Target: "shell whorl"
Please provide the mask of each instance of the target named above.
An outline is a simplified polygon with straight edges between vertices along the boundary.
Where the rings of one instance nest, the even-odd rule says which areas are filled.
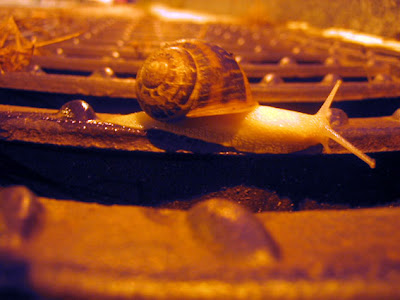
[[[257,106],[257,102],[252,98],[247,78],[242,70],[232,55],[220,47],[196,40],[181,40],[167,45],[149,57],[144,63],[137,75],[137,97],[142,109],[154,119],[164,121],[180,119],[184,117],[198,117],[225,114],[248,111]]]

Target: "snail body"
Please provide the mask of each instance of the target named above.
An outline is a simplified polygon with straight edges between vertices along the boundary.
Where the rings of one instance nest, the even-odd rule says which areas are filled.
[[[124,124],[139,129],[145,130],[154,129],[165,131],[184,136],[222,145],[228,147],[232,147],[239,151],[254,153],[289,153],[299,151],[320,143],[326,144],[328,139],[323,128],[319,125],[323,123],[318,121],[314,116],[276,108],[267,106],[260,106],[250,112],[216,116],[183,119],[179,121],[171,123],[158,121],[153,119],[146,114],[141,112],[131,116],[130,120]]]
[[[342,81],[337,81],[330,94],[318,112],[314,115],[256,104],[251,96],[246,77],[240,67],[232,58],[227,65],[234,68],[235,76],[239,71],[243,79],[233,82],[242,89],[227,97],[224,91],[219,91],[222,85],[218,85],[216,95],[227,99],[212,99],[213,96],[207,95],[211,98],[213,113],[207,113],[207,108],[193,114],[187,112],[183,113],[178,112],[178,116],[172,116],[171,120],[166,121],[168,113],[160,113],[159,107],[161,103],[156,103],[155,113],[146,113],[154,104],[154,98],[149,105],[144,104],[149,93],[145,91],[146,97],[142,97],[143,82],[152,76],[150,71],[142,70],[138,75],[138,97],[144,111],[114,118],[108,121],[118,124],[142,130],[156,129],[234,148],[239,151],[255,153],[289,153],[299,151],[321,143],[329,154],[328,142],[331,138],[367,163],[371,168],[375,168],[375,161],[342,137],[332,129],[329,122],[330,106]],[[173,47],[179,47],[179,43],[188,44],[192,47],[209,47],[207,43],[184,41],[175,43]],[[222,52],[220,64],[224,64],[226,52]],[[212,50],[221,53],[222,49],[214,45]],[[247,103],[247,107],[237,108],[238,103]],[[224,108],[224,106],[232,106],[232,108]],[[238,100],[239,96],[246,99]],[[236,91],[236,87],[229,90]],[[161,116],[158,120],[156,114]],[[175,107],[172,112],[177,112]],[[220,68],[217,73],[224,69]],[[143,68],[147,67],[145,62]],[[214,69],[212,64],[210,69]],[[141,78],[145,74],[145,79]],[[207,75],[202,78],[207,79]],[[219,81],[215,77],[215,82]],[[181,91],[181,88],[175,89]]]

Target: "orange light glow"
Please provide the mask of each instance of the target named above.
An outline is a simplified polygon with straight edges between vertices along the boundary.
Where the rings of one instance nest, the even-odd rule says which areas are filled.
[[[228,21],[226,16],[216,16],[208,14],[203,14],[196,12],[188,10],[182,10],[172,9],[162,5],[157,4],[151,6],[151,12],[160,18],[168,20],[186,21],[199,22],[197,23],[216,22],[216,21],[221,22]]]
[[[365,45],[372,46],[381,46],[384,44],[384,40],[380,37],[357,32],[349,30],[341,29],[330,28],[323,31],[323,36],[327,37],[331,37],[340,38],[346,41],[354,42]]]
[[[297,30],[310,30],[311,28],[307,22],[295,21],[291,21],[287,23],[287,27],[290,29]]]
[[[287,23],[287,28],[294,30],[303,30],[310,34],[321,35],[327,38],[335,38],[343,40],[343,41],[355,43],[366,46],[382,48],[400,52],[400,42],[392,39],[386,39],[382,37],[346,29],[338,28],[329,28],[322,30],[311,26],[306,22],[291,21]]]
[[[348,42],[352,42],[367,46],[371,46],[376,47],[388,49],[396,51],[400,51],[400,42],[390,39],[386,39],[379,36],[371,35],[350,30],[331,28],[329,29],[323,30],[322,35],[326,37],[332,37],[341,39]]]

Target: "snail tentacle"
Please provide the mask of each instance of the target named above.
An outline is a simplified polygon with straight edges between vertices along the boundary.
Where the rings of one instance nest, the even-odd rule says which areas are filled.
[[[325,123],[324,129],[326,132],[326,136],[339,144],[368,164],[371,168],[375,168],[376,163],[375,160],[370,157],[357,148],[355,146],[345,139],[334,130],[332,128],[329,121],[330,107],[335,96],[342,82],[341,80],[338,80],[333,88],[331,92],[318,112],[317,111],[316,117],[321,117],[323,123]],[[330,153],[330,149],[327,141],[322,143],[327,153]]]

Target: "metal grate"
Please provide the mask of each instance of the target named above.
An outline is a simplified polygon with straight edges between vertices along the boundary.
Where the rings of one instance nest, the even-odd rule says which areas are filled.
[[[113,97],[134,98],[134,77],[143,60],[153,51],[166,42],[184,38],[200,38],[219,45],[235,54],[252,83],[253,94],[260,103],[297,101],[304,102],[320,102],[325,98],[331,87],[333,80],[339,77],[344,78],[345,84],[337,96],[336,101],[342,101],[398,97],[400,93],[399,82],[395,76],[395,70],[399,68],[398,53],[394,51],[382,50],[344,42],[331,38],[323,38],[285,27],[274,27],[270,25],[226,24],[196,24],[188,22],[167,22],[156,18],[144,17],[123,20],[115,17],[99,17],[90,19],[79,27],[70,28],[59,20],[59,26],[63,25],[63,32],[82,32],[78,37],[41,48],[32,59],[31,69],[23,72],[1,74],[0,84],[3,88],[22,89],[35,91]],[[22,33],[28,38],[36,33],[26,30]],[[59,28],[50,27],[50,30],[57,32]],[[107,87],[101,88],[104,83]]]
[[[272,298],[277,299],[398,298],[400,266],[398,225],[400,188],[397,181],[400,164],[400,106],[399,53],[386,48],[361,45],[282,25],[216,22],[204,24],[166,21],[127,7],[125,13],[104,15],[97,10],[1,10],[0,15],[13,14],[25,39],[36,38],[38,44],[68,36],[64,41],[36,48],[29,66],[15,72],[1,72],[0,77],[0,251],[0,298],[77,298],[118,299],[144,298],[149,299],[215,299]],[[317,110],[338,78],[345,80],[335,100],[331,122],[333,127],[354,144],[377,160],[377,168],[372,170],[336,145],[331,145],[334,155],[322,155],[322,147],[317,146],[300,153],[256,155],[155,130],[146,132],[104,122],[111,113],[129,113],[139,109],[135,96],[135,74],[147,56],[164,43],[183,38],[200,38],[220,45],[235,54],[250,80],[252,93],[260,103],[294,109],[312,113]],[[334,210],[303,211],[317,208]],[[367,207],[374,209],[337,209]]]
[[[90,180],[78,181],[72,174],[66,174],[71,186],[61,193],[60,197],[110,202],[131,202],[149,205],[179,199],[187,199],[197,195],[215,191],[222,187],[241,185],[272,189],[282,195],[292,197],[297,206],[304,198],[331,199],[337,184],[343,184],[339,174],[327,175],[327,181],[334,180],[315,194],[312,187],[315,176],[308,172],[308,166],[317,167],[320,163],[321,147],[314,147],[305,151],[306,156],[282,155],[289,172],[282,168],[282,161],[279,155],[250,155],[220,146],[157,132],[146,133],[99,121],[88,123],[81,111],[83,102],[68,102],[80,98],[91,105],[93,114],[130,113],[140,109],[135,98],[135,74],[147,56],[165,43],[184,38],[198,38],[220,45],[235,55],[250,80],[252,93],[260,103],[312,113],[316,112],[338,78],[342,78],[344,82],[335,99],[332,121],[334,128],[364,152],[382,153],[381,167],[386,168],[384,162],[395,157],[400,148],[400,106],[399,53],[388,48],[364,45],[323,36],[316,32],[284,25],[215,22],[202,24],[185,21],[167,21],[131,8],[128,13],[121,15],[105,15],[80,11],[75,15],[68,11],[30,11],[18,10],[19,14],[15,19],[24,37],[28,39],[35,36],[39,44],[65,36],[70,38],[37,48],[28,67],[16,72],[4,72],[0,74],[0,100],[4,105],[0,107],[1,136],[4,141],[3,155],[27,164],[37,172],[38,166],[14,156],[25,151],[16,142],[61,146],[64,155],[74,147],[91,151],[128,151],[135,165],[143,154],[150,162],[163,154],[173,165],[165,166],[165,170],[172,170],[188,158],[184,154],[200,155],[199,162],[205,158],[201,155],[212,155],[223,161],[222,165],[231,167],[232,159],[240,166],[256,162],[277,171],[283,179],[277,182],[272,174],[252,168],[237,171],[236,176],[210,184],[210,178],[196,184],[188,182],[185,189],[179,190],[177,182],[184,177],[184,168],[178,170],[180,176],[171,177],[167,171],[158,180],[169,178],[157,192],[151,187],[155,180],[150,171],[142,176],[119,174],[108,189],[102,186],[98,193],[99,184]],[[333,201],[353,206],[375,204],[377,194],[383,193],[384,184],[373,193],[363,192],[360,199],[354,200],[350,184],[343,197],[339,195]],[[392,164],[390,170],[383,174],[365,175],[353,184],[374,184],[394,174],[396,164]],[[39,194],[43,184],[48,188],[49,182],[63,183],[45,164],[40,167],[44,183],[35,182]],[[291,187],[284,183],[302,176],[306,179],[305,188]],[[384,203],[390,203],[397,200],[397,185],[392,184]],[[337,156],[332,156],[330,163],[335,172],[340,173]],[[347,153],[339,144],[331,143],[332,153]],[[114,192],[121,184],[128,191],[123,195]],[[83,183],[89,191],[84,195],[77,191]],[[72,117],[65,118],[64,110],[73,111]],[[13,178],[8,178],[3,184],[19,182]],[[46,16],[39,21],[33,17],[40,13]],[[358,171],[348,173],[351,182]],[[137,184],[128,188],[124,185],[133,181]],[[123,167],[124,162],[118,161],[116,169]],[[296,168],[293,164],[300,158],[301,162]],[[111,153],[110,158],[121,153]],[[199,176],[205,176],[199,168]],[[30,110],[21,106],[35,107]],[[25,173],[22,169],[17,177]]]

